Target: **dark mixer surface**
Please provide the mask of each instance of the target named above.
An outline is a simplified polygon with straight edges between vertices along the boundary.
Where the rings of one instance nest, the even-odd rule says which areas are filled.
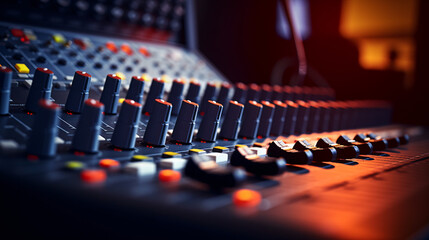
[[[272,86],[229,82],[199,53],[183,45],[183,33],[170,27],[134,40],[125,33],[109,37],[87,33],[90,27],[78,32],[55,29],[55,20],[45,28],[4,21],[0,23],[0,177],[2,213],[2,231],[21,237],[31,236],[52,237],[64,236],[75,237],[90,236],[116,238],[162,238],[181,237],[210,239],[229,238],[268,239],[302,238],[315,239],[385,239],[424,238],[422,231],[429,222],[429,148],[429,137],[426,127],[391,124],[392,106],[387,102],[376,100],[336,101],[333,90],[325,87]],[[12,11],[1,19],[14,18]]]

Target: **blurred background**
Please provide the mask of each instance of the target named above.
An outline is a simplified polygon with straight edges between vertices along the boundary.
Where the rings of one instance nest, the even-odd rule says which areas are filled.
[[[309,69],[304,84],[311,86],[326,82],[336,90],[337,99],[389,99],[395,104],[394,118],[397,122],[429,125],[429,101],[426,95],[429,89],[429,76],[426,58],[429,56],[428,35],[429,28],[428,24],[429,2],[421,0],[291,0],[292,17],[303,40]],[[231,82],[288,84],[297,70],[296,53],[284,11],[279,1],[273,0],[266,1],[248,0],[231,1],[227,0],[197,0],[196,5],[199,48]]]

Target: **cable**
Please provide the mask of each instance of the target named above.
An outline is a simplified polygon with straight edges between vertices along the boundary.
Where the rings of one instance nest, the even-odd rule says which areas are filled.
[[[297,85],[301,85],[306,77],[308,68],[307,63],[304,46],[302,39],[299,33],[297,32],[295,22],[293,21],[291,8],[291,0],[283,0],[281,2],[285,10],[287,20],[290,26],[290,29],[294,45],[297,53],[298,63],[298,74],[299,78],[297,80]]]

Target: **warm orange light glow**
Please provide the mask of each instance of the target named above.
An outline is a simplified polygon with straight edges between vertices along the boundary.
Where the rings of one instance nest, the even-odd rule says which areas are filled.
[[[103,159],[101,160],[100,160],[99,164],[101,167],[108,168],[118,167],[120,165],[118,161],[111,159]]]
[[[260,204],[261,200],[261,196],[260,193],[257,192],[252,190],[246,189],[242,189],[237,191],[233,194],[233,202],[236,206],[241,207],[254,207]]]
[[[178,182],[181,178],[181,173],[177,171],[168,169],[165,169],[160,171],[158,176],[160,181],[163,182]]]

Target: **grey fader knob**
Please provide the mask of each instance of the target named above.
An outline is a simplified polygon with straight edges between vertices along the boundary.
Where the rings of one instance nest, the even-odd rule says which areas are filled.
[[[201,86],[199,82],[195,79],[191,79],[187,93],[185,99],[198,104],[200,101],[199,93],[200,91]]]
[[[40,106],[38,104],[40,99],[50,100],[51,94],[53,76],[53,72],[47,68],[37,68],[34,74],[33,80],[26,100],[25,109],[31,112],[36,112]]]
[[[150,145],[159,147],[165,145],[166,138],[172,109],[172,104],[161,99],[156,99],[155,101],[153,110],[148,123],[146,129],[143,140],[143,142]]]
[[[183,79],[175,79],[173,82],[167,101],[170,103],[171,103],[172,107],[171,114],[173,115],[177,115],[179,112],[183,99],[183,93],[185,84],[185,80]]]
[[[232,87],[229,83],[223,83],[221,86],[218,97],[217,98],[216,102],[217,102],[221,104],[226,108],[229,101],[229,97]]]
[[[257,131],[259,126],[260,118],[263,106],[255,101],[248,101],[245,106],[243,115],[243,119],[239,134],[240,137],[250,139],[254,139],[256,136]]]
[[[206,109],[209,104],[209,100],[215,100],[216,90],[216,85],[213,83],[207,83],[200,105],[200,114],[203,115],[204,115],[207,109]]]
[[[273,103],[275,104],[275,108],[274,112],[273,121],[270,133],[271,136],[278,136],[282,134],[284,126],[286,112],[287,110],[287,105],[281,101],[275,100]]]
[[[107,75],[103,90],[103,91],[100,98],[100,102],[104,104],[105,108],[104,113],[107,114],[116,114],[117,112],[121,82],[121,78],[118,76],[114,74],[111,74]]]
[[[206,111],[200,125],[197,135],[197,139],[203,140],[209,142],[213,142],[216,140],[218,125],[219,127],[219,123],[222,113],[223,106],[215,101],[209,100],[206,109]]]
[[[193,102],[188,100],[183,100],[181,108],[175,124],[171,138],[174,141],[185,144],[190,144],[192,140],[195,125],[195,121],[197,116],[199,105]]]
[[[143,113],[150,115],[151,112],[153,108],[154,103],[156,99],[161,99],[163,98],[164,88],[164,82],[162,79],[154,78],[152,81],[149,92],[147,96],[145,104],[143,108]]]
[[[43,158],[50,158],[55,156],[56,152],[56,144],[55,140],[57,136],[58,132],[57,123],[58,125],[58,117],[60,106],[48,100],[44,99],[40,99],[39,102],[37,112],[32,130],[29,137],[27,145],[27,154]]]
[[[244,106],[243,104],[239,103],[236,101],[231,101],[230,100],[229,105],[227,112],[223,121],[221,130],[219,134],[219,138],[231,140],[236,140],[238,135],[238,131],[241,124],[241,120],[243,112]]]
[[[140,104],[142,104],[143,100],[144,87],[145,83],[144,78],[143,78],[140,76],[133,76],[131,80],[129,88],[127,92],[126,99],[134,100],[136,102]]]
[[[78,151],[89,153],[93,153],[98,152],[100,129],[101,124],[103,115],[102,114],[104,110],[104,105],[100,102],[96,100],[92,99],[87,99],[84,104],[82,114],[80,117],[78,125],[73,138],[72,145],[72,149]]]
[[[240,103],[245,103],[246,96],[247,92],[247,86],[243,83],[237,83],[234,90],[234,94],[232,98],[233,101],[236,101]]]
[[[138,130],[138,125],[140,120],[142,105],[134,101],[135,100],[126,99],[123,103],[121,107],[120,113],[118,118],[116,124],[112,137],[111,141],[112,145],[121,149],[133,149],[135,145],[136,134]]]
[[[271,129],[272,124],[275,105],[267,101],[262,101],[261,104],[263,105],[263,109],[262,110],[260,124],[257,132],[257,136],[261,138],[263,138],[267,137]]]
[[[71,112],[76,113],[80,113],[84,104],[84,103],[88,98],[91,80],[91,75],[85,72],[77,71],[76,70],[73,80],[71,88],[65,105],[65,110]]]

